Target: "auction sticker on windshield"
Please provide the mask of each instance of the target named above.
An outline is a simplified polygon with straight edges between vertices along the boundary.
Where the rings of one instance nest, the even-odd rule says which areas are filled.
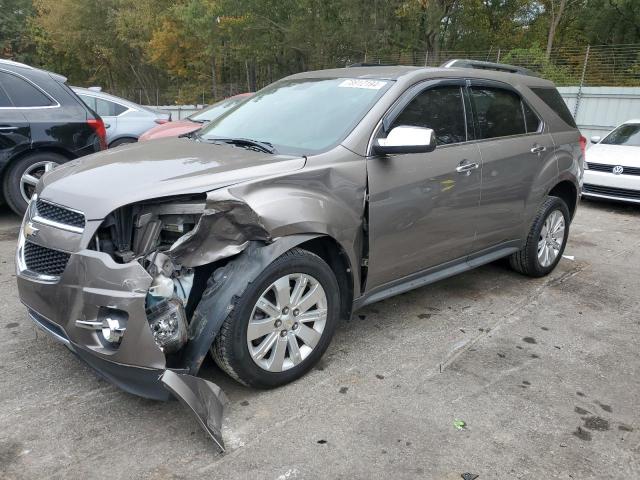
[[[348,88],[356,88],[378,90],[385,86],[386,82],[382,81],[375,80],[355,79],[347,79],[338,85],[339,87]]]

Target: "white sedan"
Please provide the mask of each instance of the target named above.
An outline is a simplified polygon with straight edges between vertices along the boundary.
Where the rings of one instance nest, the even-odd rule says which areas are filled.
[[[602,140],[598,137],[591,137],[593,145],[586,151],[586,160],[582,196],[616,200],[635,203],[640,203],[640,119],[638,120],[630,120],[617,127]]]

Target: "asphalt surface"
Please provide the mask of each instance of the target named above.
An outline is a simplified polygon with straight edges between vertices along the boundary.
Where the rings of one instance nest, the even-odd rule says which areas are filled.
[[[0,214],[0,430],[0,478],[277,479],[327,478],[460,479],[463,472],[479,475],[478,479],[640,479],[640,208],[610,203],[583,202],[573,224],[566,256],[548,278],[529,280],[496,263],[368,307],[340,326],[328,352],[315,370],[295,383],[273,391],[255,391],[237,385],[209,363],[202,375],[218,383],[231,398],[223,432],[228,451],[221,455],[195,421],[177,402],[151,402],[126,394],[98,378],[68,351],[32,327],[16,295],[13,255],[19,221],[4,210]],[[462,430],[453,426],[456,420],[466,422]]]

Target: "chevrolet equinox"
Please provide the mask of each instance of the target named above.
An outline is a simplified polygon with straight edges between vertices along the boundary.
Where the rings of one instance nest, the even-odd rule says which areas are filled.
[[[220,427],[224,395],[216,385],[196,376],[208,352],[223,371],[242,384],[260,388],[278,387],[304,375],[326,351],[339,320],[369,304],[507,256],[514,270],[536,278],[550,273],[562,257],[581,186],[584,141],[553,83],[514,68],[457,68],[455,61],[446,68],[358,67],[295,74],[268,86],[191,136],[134,144],[66,163],[45,175],[38,184],[23,220],[16,256],[18,291],[31,319],[114,384],[131,393],[163,401],[173,394],[193,410],[200,422],[221,446]]]

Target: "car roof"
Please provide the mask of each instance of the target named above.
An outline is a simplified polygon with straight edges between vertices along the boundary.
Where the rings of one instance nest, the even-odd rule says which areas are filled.
[[[359,66],[351,67],[304,72],[292,75],[285,79],[354,78],[399,81],[416,81],[433,78],[474,78],[501,81],[510,84],[522,84],[535,87],[554,87],[553,82],[535,76],[484,69],[451,67],[450,68],[432,67],[398,66]]]
[[[631,119],[627,120],[622,124],[640,124],[640,118],[638,119]]]
[[[13,72],[19,74],[26,76],[36,73],[49,75],[58,81],[63,83],[66,82],[67,78],[59,74],[42,69],[37,68],[26,64],[7,59],[0,59],[0,67]]]
[[[146,109],[144,107],[126,99],[97,90],[82,87],[72,86],[72,90],[77,93],[80,93],[115,102],[125,106],[137,109]]]

